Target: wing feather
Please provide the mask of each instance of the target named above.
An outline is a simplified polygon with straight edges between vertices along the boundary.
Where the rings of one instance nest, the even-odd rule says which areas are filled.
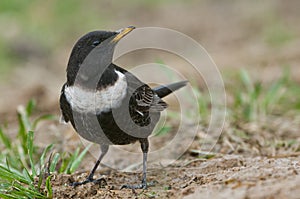
[[[142,126],[148,125],[151,121],[150,117],[151,113],[158,113],[162,111],[167,108],[167,103],[162,100],[149,86],[141,81],[136,77],[132,74],[124,69],[117,66],[115,66],[117,70],[125,74],[128,87],[127,88],[128,95],[130,96],[129,103],[129,111],[133,121],[138,124]]]

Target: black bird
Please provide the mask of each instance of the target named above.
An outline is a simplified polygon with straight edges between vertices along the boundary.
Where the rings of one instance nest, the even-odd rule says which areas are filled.
[[[143,154],[143,170],[142,183],[135,185],[124,185],[123,188],[147,188],[146,176],[147,156],[149,145],[148,137],[152,132],[160,117],[160,112],[166,108],[167,104],[161,99],[176,90],[186,85],[186,81],[179,82],[151,89],[149,86],[141,81],[131,73],[124,69],[112,63],[112,59],[114,48],[118,41],[135,28],[131,26],[115,32],[105,31],[94,31],[86,34],[77,41],[72,50],[67,67],[67,81],[62,87],[60,99],[60,106],[62,114],[62,120],[65,122],[70,122],[79,135],[88,140],[95,143],[100,144],[101,148],[100,156],[92,170],[85,181],[79,182],[73,182],[73,186],[100,181],[93,178],[95,172],[102,159],[108,151],[110,145],[125,145],[139,141]]]

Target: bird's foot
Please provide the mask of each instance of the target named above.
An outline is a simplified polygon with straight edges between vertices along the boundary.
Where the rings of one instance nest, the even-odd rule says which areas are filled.
[[[121,186],[120,189],[147,189],[149,187],[153,186],[158,182],[156,181],[152,181],[147,183],[146,182],[142,182],[141,184],[130,185],[126,184]]]
[[[81,185],[87,184],[87,183],[102,184],[102,183],[106,184],[106,180],[104,178],[100,178],[96,179],[90,178],[89,177],[85,180],[80,182],[73,182],[69,185],[75,187]]]

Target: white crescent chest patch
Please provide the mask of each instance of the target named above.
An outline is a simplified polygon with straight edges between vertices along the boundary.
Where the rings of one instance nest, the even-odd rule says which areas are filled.
[[[118,78],[114,85],[108,87],[102,90],[98,91],[93,91],[85,89],[77,85],[69,86],[70,87],[65,86],[64,92],[67,100],[70,104],[73,110],[78,112],[83,113],[89,112],[94,113],[108,112],[110,109],[119,107],[121,105],[122,101],[125,97],[127,92],[127,87],[126,76],[121,72],[114,70],[118,74]]]

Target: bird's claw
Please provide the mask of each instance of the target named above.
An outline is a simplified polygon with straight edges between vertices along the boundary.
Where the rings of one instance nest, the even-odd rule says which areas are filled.
[[[140,184],[130,185],[126,184],[121,186],[120,189],[147,189],[147,188],[155,185],[156,183],[156,181],[152,181],[148,183],[144,182],[143,182]]]
[[[132,185],[124,184],[126,185],[122,185],[120,189],[147,189],[147,185],[145,184],[140,184]]]
[[[107,183],[105,182],[107,181],[103,178],[94,179],[92,178],[87,178],[86,180],[79,182],[72,182],[70,185],[70,186],[77,187],[77,186],[82,185],[93,182],[95,184],[101,184],[101,182]]]

